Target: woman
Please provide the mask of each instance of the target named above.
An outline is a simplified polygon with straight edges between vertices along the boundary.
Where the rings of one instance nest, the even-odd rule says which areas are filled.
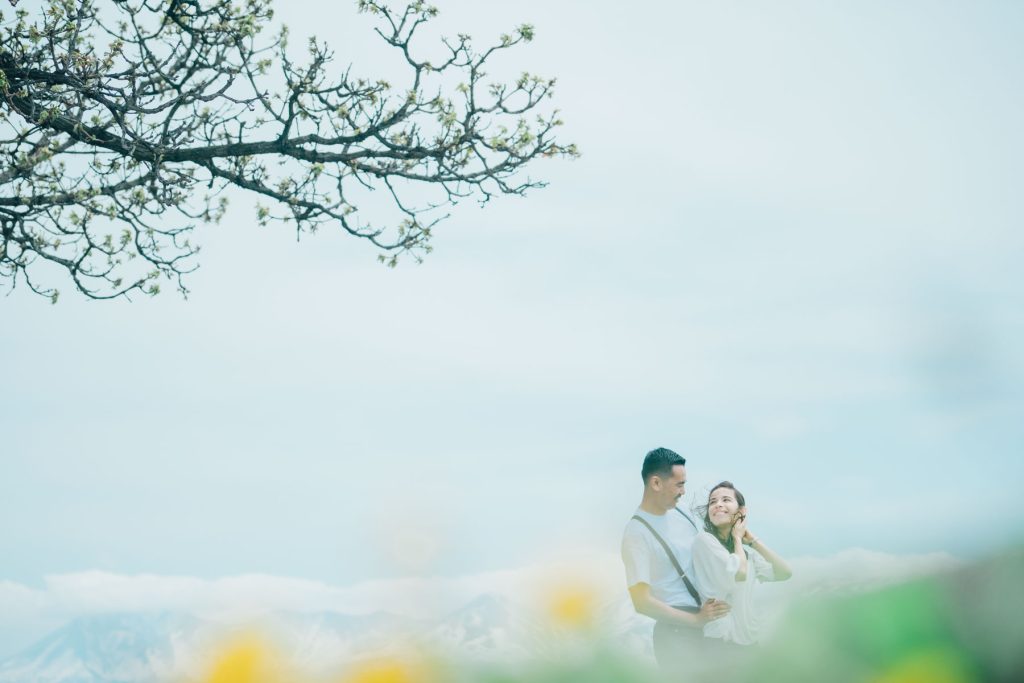
[[[708,622],[704,627],[704,636],[743,645],[755,644],[760,636],[754,596],[755,586],[762,581],[781,581],[790,578],[792,573],[787,563],[758,539],[747,527],[745,498],[729,481],[723,481],[710,491],[707,505],[702,508],[705,529],[695,538],[692,550],[695,579],[704,599],[712,598],[730,603],[731,611],[724,617]]]

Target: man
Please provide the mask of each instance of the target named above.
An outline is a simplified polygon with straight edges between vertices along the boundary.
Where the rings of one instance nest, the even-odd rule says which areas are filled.
[[[712,599],[702,602],[698,591],[692,580],[691,546],[699,530],[697,520],[676,506],[684,493],[686,480],[685,459],[669,449],[657,448],[646,454],[642,469],[644,491],[640,506],[625,528],[621,549],[629,593],[636,611],[656,620],[654,631],[654,651],[659,664],[669,669],[684,662],[695,645],[700,646],[703,624],[729,613],[729,604]]]

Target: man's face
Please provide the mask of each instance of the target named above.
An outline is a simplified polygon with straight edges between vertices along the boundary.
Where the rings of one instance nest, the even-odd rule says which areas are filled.
[[[685,467],[681,465],[675,465],[672,469],[671,475],[665,479],[658,477],[659,492],[659,500],[666,511],[676,506],[679,500],[685,492],[686,474]]]

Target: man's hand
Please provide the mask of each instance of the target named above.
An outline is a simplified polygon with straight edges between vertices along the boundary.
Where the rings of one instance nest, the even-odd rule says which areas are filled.
[[[702,624],[722,617],[729,613],[731,606],[727,603],[710,597],[703,605],[702,604],[698,617]]]

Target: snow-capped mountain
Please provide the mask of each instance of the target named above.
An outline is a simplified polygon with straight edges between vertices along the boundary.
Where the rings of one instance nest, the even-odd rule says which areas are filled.
[[[277,613],[269,616],[262,627],[289,656],[294,665],[311,672],[322,672],[331,670],[343,663],[372,655],[384,654],[399,647],[426,627],[425,622],[384,612],[362,615],[351,615],[332,612],[314,613]]]
[[[271,613],[240,623],[217,623],[182,614],[113,614],[77,618],[11,659],[0,662],[0,683],[164,683],[168,681],[192,681],[201,679],[211,652],[243,633],[257,632],[288,656],[289,662],[309,673],[326,673],[350,661],[387,654],[412,646],[435,647],[455,655],[476,658],[487,656],[518,655],[526,651],[520,643],[530,630],[501,597],[483,595],[439,621],[422,621],[383,612],[366,615],[351,615],[332,612],[310,613],[286,612]]]
[[[0,663],[0,683],[143,683],[188,677],[195,672],[197,647],[204,635],[203,623],[192,616],[162,613],[156,615],[122,614],[83,617],[73,621],[18,655]]]
[[[534,628],[510,606],[507,600],[495,595],[482,595],[440,621],[424,633],[423,640],[427,643],[458,654],[475,658],[497,654],[511,656],[522,654]]]

